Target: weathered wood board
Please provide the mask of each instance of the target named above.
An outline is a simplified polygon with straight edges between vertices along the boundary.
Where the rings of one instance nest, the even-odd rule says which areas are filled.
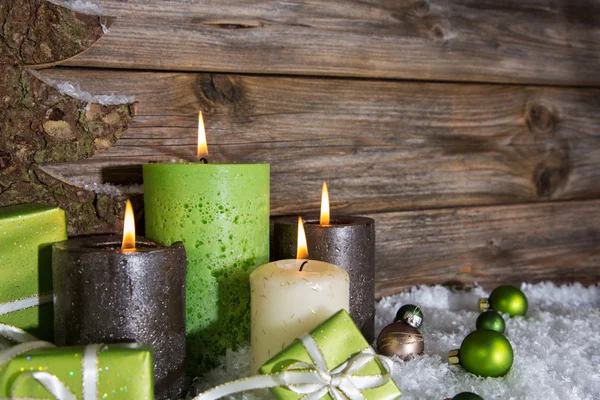
[[[474,281],[487,288],[492,288],[502,284],[515,284],[548,280],[560,283],[577,281],[586,284],[600,283],[600,200],[592,200],[521,205],[463,208],[378,214],[372,216],[376,219],[377,233],[377,256],[376,289],[378,297],[392,294],[416,284],[472,285]]]
[[[141,163],[179,158],[194,160],[198,109],[204,112],[212,162],[269,162],[272,169],[272,215],[281,215],[318,210],[321,182],[327,179],[335,212],[360,213],[472,205],[501,204],[599,197],[600,190],[600,90],[493,85],[417,83],[359,80],[169,73],[125,72],[55,69],[43,71],[44,76],[75,81],[95,93],[115,92],[134,96],[139,103],[138,113],[130,127],[113,147],[89,160],[45,167],[46,171],[77,181],[118,183],[141,183]]]
[[[73,66],[277,74],[292,74],[458,81],[503,82],[592,85],[600,85],[600,3],[596,0],[416,0],[275,1],[227,0],[207,1],[171,0],[94,0],[98,5],[118,17],[117,22],[98,45],[68,63]]]
[[[600,112],[600,68],[600,4],[599,0],[398,0],[281,2],[157,0],[95,0],[118,21],[95,47],[67,61],[71,67],[42,70],[41,77],[75,82],[91,93],[133,95],[140,105],[133,123],[113,146],[89,159],[34,167],[37,176],[60,184],[109,183],[123,185],[141,182],[141,163],[180,159],[194,161],[198,109],[205,114],[211,162],[269,162],[272,170],[272,216],[318,211],[320,182],[328,180],[334,213],[367,214],[377,220],[377,292],[380,297],[416,284],[493,285],[550,279],[556,282],[600,282]],[[92,226],[88,231],[120,227],[120,198],[68,186],[78,203],[110,224]],[[31,36],[31,62],[49,64],[56,62],[53,48],[34,46],[43,35],[18,24],[12,25]],[[3,60],[23,54],[20,35],[6,40]],[[56,47],[70,56],[84,49],[102,34],[95,18],[92,40],[73,47]],[[15,20],[15,4],[31,8],[31,4],[10,0],[0,11],[6,21]],[[53,22],[43,14],[31,13],[30,22]],[[0,154],[0,169],[7,169],[5,153]],[[3,188],[1,193],[14,200],[12,194]],[[63,11],[62,17],[78,17]],[[79,146],[75,138],[68,145]]]

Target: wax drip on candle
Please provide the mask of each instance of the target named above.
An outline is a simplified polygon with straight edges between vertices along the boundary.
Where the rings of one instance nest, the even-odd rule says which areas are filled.
[[[197,153],[198,161],[208,165],[208,158],[204,156],[208,156],[208,152],[206,136],[205,129],[202,112],[199,110],[198,119],[198,136]]]

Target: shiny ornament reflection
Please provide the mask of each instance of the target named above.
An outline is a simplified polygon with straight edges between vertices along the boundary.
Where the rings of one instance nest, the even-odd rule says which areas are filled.
[[[377,340],[377,353],[387,356],[396,356],[404,360],[408,360],[416,355],[422,354],[424,350],[424,340],[419,330],[405,322],[393,322],[382,330]]]

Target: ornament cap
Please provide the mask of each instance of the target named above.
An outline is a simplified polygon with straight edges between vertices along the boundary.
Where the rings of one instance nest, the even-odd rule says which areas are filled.
[[[423,314],[422,310],[418,306],[411,304],[406,304],[399,308],[394,319],[394,322],[398,321],[405,322],[411,326],[415,328],[419,328],[423,321]]]
[[[411,312],[406,312],[403,317],[403,321],[412,326],[415,328],[419,328],[422,323],[422,318],[419,316]]]
[[[480,312],[483,312],[488,311],[492,308],[490,306],[489,299],[487,298],[480,298],[479,301],[479,308]]]
[[[448,364],[451,365],[455,365],[460,364],[459,354],[459,350],[457,349],[453,349],[455,350],[451,350],[448,354]]]

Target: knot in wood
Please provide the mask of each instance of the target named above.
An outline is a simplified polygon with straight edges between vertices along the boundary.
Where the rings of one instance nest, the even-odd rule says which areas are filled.
[[[526,118],[526,122],[529,130],[535,133],[551,133],[555,128],[556,123],[558,122],[554,112],[546,106],[541,104],[534,104],[528,107]]]
[[[445,33],[441,26],[436,24],[432,27],[432,31],[433,37],[437,40],[443,41],[445,38]]]
[[[227,19],[223,20],[207,21],[203,21],[196,18],[191,20],[193,23],[198,22],[202,23],[202,24],[223,29],[251,29],[263,27],[265,25],[264,22],[253,20],[243,20],[245,21],[237,20],[231,20]]]
[[[199,88],[205,98],[214,103],[224,105],[230,105],[238,102],[242,99],[242,94],[238,87],[234,84],[228,76],[224,75],[217,75],[212,74],[208,75],[201,75],[199,79]]]
[[[414,5],[413,4],[412,12],[415,16],[420,17],[424,17],[429,13],[430,9],[429,3],[428,2],[423,0],[418,0],[420,1],[416,1]]]
[[[493,256],[496,256],[502,253],[502,246],[501,248],[502,239],[500,238],[493,238],[488,241],[488,248]]]
[[[534,170],[533,181],[535,185],[538,198],[544,199],[551,198],[557,190],[565,184],[568,179],[571,170],[568,149],[564,150],[555,150],[550,153],[547,158],[538,164]]]

